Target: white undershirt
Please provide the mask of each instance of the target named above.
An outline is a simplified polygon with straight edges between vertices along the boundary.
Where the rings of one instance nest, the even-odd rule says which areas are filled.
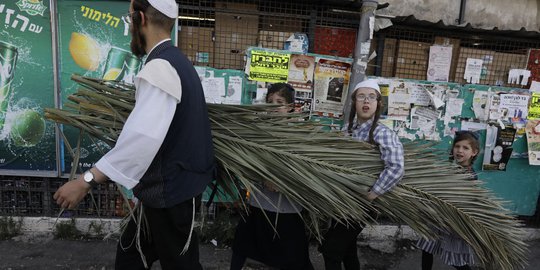
[[[147,170],[163,142],[173,118],[177,105],[181,100],[182,90],[179,76],[175,69],[167,61],[160,59],[154,59],[146,64],[135,78],[136,94],[135,106],[128,118],[114,148],[107,153],[96,163],[96,167],[113,181],[131,189],[136,185]],[[156,45],[168,40],[164,40]]]

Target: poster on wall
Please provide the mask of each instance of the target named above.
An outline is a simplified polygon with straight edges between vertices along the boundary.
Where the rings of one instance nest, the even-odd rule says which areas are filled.
[[[531,165],[540,165],[540,120],[528,120],[526,127],[526,131],[528,151],[529,163]]]
[[[466,83],[476,84],[480,82],[480,79],[482,74],[482,70],[483,60],[481,59],[468,58],[467,57],[465,70],[464,75],[464,79],[468,82]]]
[[[254,81],[267,82],[287,82],[289,71],[289,65],[291,54],[287,53],[260,49],[252,49],[250,52],[250,56],[248,70],[249,79]]]
[[[529,108],[529,112],[527,118],[530,119],[540,119],[540,93],[532,93],[531,95]]]
[[[512,147],[515,137],[516,131],[517,130],[511,127],[507,127],[503,129],[499,126],[491,125],[486,126],[486,139],[483,163],[482,170],[495,170],[506,171],[509,160],[512,154],[513,149]]]
[[[45,121],[43,114],[44,108],[55,107],[52,62],[52,48],[49,1],[37,0],[20,0],[18,1],[0,1],[0,23],[3,27],[0,33],[0,170],[10,170],[9,174],[34,175],[48,176],[57,174],[55,129],[53,122]]]
[[[134,76],[140,69],[142,65],[142,60],[134,56],[130,50],[130,38],[129,25],[124,18],[129,10],[129,1],[90,1],[58,0],[58,7],[59,19],[58,23],[59,35],[61,97],[63,103],[67,102],[67,97],[77,91],[79,86],[69,78],[75,73],[82,75],[109,80],[116,80],[132,84]],[[91,168],[100,157],[109,150],[109,146],[100,141],[84,136],[81,143],[79,164],[81,171]],[[72,169],[72,155],[64,148],[62,152],[62,172],[67,173]],[[75,147],[80,133],[72,127],[64,126],[64,132],[70,144]]]
[[[528,105],[530,96],[526,95],[514,94],[500,94],[500,98],[499,111],[500,116],[503,120],[520,119],[526,119],[528,114]]]
[[[388,102],[388,119],[406,121],[409,116],[411,108],[411,102],[410,102],[412,91],[411,83],[397,80],[391,84],[389,93]]]
[[[316,112],[322,112],[337,117],[343,113],[343,109],[346,99],[351,70],[351,63],[332,59],[318,58],[314,76],[314,99],[313,110]]]
[[[288,77],[288,83],[295,88],[296,91],[307,91],[311,92],[313,88],[313,81],[315,66],[315,57],[306,55],[292,54],[290,60],[289,70]]]
[[[427,75],[427,81],[438,81],[447,82],[449,78],[450,69],[452,57],[452,46],[445,46],[435,45],[430,47],[429,56]]]
[[[295,90],[295,112],[309,112],[311,109],[313,94],[313,86],[315,67],[315,57],[313,56],[297,54],[293,54],[291,57],[289,67],[288,82]]]

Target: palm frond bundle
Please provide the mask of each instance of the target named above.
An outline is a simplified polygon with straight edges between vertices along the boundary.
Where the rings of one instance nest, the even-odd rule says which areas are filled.
[[[378,149],[367,143],[355,141],[339,132],[323,130],[324,125],[302,120],[301,115],[279,115],[268,112],[274,108],[269,106],[214,105],[209,103],[208,107],[216,156],[219,166],[219,182],[227,192],[235,193],[242,187],[253,193],[259,189],[257,183],[263,180],[270,181],[284,194],[307,210],[313,216],[319,218],[333,218],[349,222],[353,221],[372,222],[368,212],[373,211],[382,213],[400,223],[405,223],[420,234],[429,238],[436,238],[438,230],[455,232],[469,243],[476,252],[478,260],[485,268],[506,270],[523,268],[526,264],[526,246],[522,240],[523,232],[520,225],[490,192],[482,188],[480,181],[468,181],[470,175],[460,172],[459,168],[440,158],[440,153],[425,144],[417,143],[405,144],[405,175],[400,184],[373,202],[369,202],[364,196],[377,178],[383,167]],[[75,103],[64,110],[46,109],[46,117],[54,121],[76,127],[112,145],[118,137],[124,123],[134,105],[134,89],[123,85],[77,76],[72,76],[81,86],[80,90],[68,98]]]

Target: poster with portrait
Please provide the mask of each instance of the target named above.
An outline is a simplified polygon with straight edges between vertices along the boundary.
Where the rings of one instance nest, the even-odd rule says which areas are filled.
[[[306,55],[296,54],[292,54],[290,60],[288,78],[288,83],[295,88],[296,91],[307,91],[311,92],[313,88],[313,80],[315,68],[315,57]]]
[[[314,76],[314,98],[313,111],[325,113],[329,115],[338,117],[343,113],[343,109],[346,98],[351,70],[352,63],[331,59],[318,58]]]

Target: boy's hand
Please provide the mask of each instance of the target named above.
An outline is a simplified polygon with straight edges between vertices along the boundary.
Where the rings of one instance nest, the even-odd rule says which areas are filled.
[[[379,195],[372,191],[369,191],[367,195],[367,199],[370,201],[372,201],[376,199]]]

